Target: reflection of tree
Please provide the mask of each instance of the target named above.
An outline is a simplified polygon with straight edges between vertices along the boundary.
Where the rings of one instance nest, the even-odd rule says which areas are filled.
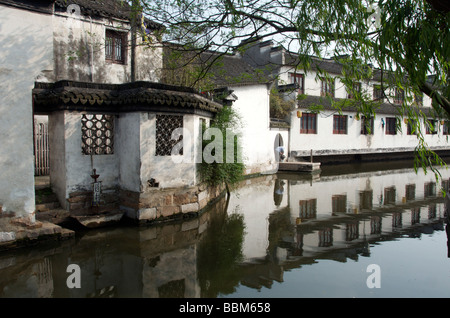
[[[216,297],[220,293],[228,294],[234,291],[240,280],[240,275],[237,269],[240,261],[242,261],[242,246],[244,238],[244,230],[245,228],[244,219],[243,214],[233,213],[224,217],[218,217],[212,220],[208,228],[208,233],[199,244],[197,264],[199,282],[201,289],[201,297]]]

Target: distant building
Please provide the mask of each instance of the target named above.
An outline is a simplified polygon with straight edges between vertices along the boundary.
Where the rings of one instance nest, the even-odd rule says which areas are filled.
[[[292,102],[293,107],[290,115],[282,119],[290,125],[289,148],[290,157],[300,159],[310,156],[311,152],[320,161],[332,160],[345,161],[367,157],[374,159],[384,157],[388,154],[397,157],[410,158],[418,143],[417,137],[412,126],[402,115],[400,105],[406,97],[402,91],[389,88],[383,92],[380,88],[381,72],[376,70],[372,79],[363,83],[355,83],[352,92],[347,91],[346,87],[337,77],[342,75],[342,65],[338,59],[324,59],[312,58],[311,68],[307,70],[298,69],[298,59],[294,53],[286,51],[282,48],[274,46],[272,41],[251,43],[241,57],[254,68],[261,70],[276,79],[275,89],[282,93],[285,99]],[[448,137],[449,123],[436,117],[431,106],[431,99],[427,96],[420,97],[416,96],[413,100],[418,109],[428,117],[428,123],[420,122],[423,128],[426,143],[431,149],[439,152],[449,150]],[[375,110],[376,117],[372,118],[362,118],[353,107],[343,105],[341,113],[331,105],[330,98],[341,102],[350,101],[354,92],[364,92],[381,103]],[[330,80],[318,80],[318,69],[326,71],[331,76]],[[312,111],[313,106],[319,106],[320,112]]]
[[[216,52],[200,52],[186,51],[181,47],[173,45],[165,45],[165,51],[164,68],[162,81],[169,84],[177,84],[188,85],[197,80],[188,73],[194,73],[197,67],[209,70],[199,85],[206,88],[208,93],[214,95],[216,99],[232,107],[239,116],[241,125],[239,129],[240,137],[240,145],[242,149],[242,158],[246,168],[245,175],[266,174],[276,172],[280,158],[276,148],[283,145],[288,151],[289,135],[288,124],[270,119],[270,93],[275,81],[266,74],[257,70],[238,54],[223,54]],[[190,54],[192,62],[188,65],[183,64],[188,58],[179,59],[179,55],[185,56]],[[179,66],[180,61],[183,66]]]

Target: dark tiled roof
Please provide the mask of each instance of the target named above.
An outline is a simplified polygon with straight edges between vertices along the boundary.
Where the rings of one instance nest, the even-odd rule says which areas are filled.
[[[315,57],[311,57],[311,70],[316,70],[320,68],[321,69],[330,73],[337,74],[341,74],[342,72],[342,64],[337,61],[334,59],[322,59]],[[299,62],[298,58],[298,54],[291,52],[286,52],[285,55],[285,64],[287,65],[291,65],[296,66]]]
[[[303,99],[298,102],[298,108],[306,109],[317,105],[321,105],[323,110],[337,110],[332,104],[329,98],[318,96],[312,96],[308,95]],[[400,107],[394,104],[388,103],[381,103],[373,108],[375,113],[384,114],[399,115],[403,113]],[[356,111],[355,106],[347,99],[337,98],[333,98],[334,101],[339,102],[349,101],[348,105],[344,104],[342,106],[342,111]],[[421,111],[428,116],[432,116],[434,112],[434,109],[430,107],[418,107],[417,109]]]
[[[71,4],[75,4],[79,6],[81,10],[82,14],[86,14],[91,16],[106,17],[113,17],[126,20],[130,20],[132,16],[132,8],[126,1],[122,0],[56,0],[55,4],[61,8],[67,8]],[[147,20],[148,27],[154,29],[159,29],[163,26],[150,20]]]
[[[210,71],[212,80],[216,86],[242,85],[264,83],[270,82],[270,78],[265,74],[252,67],[239,56],[237,55],[230,55],[226,54],[219,57],[216,64],[214,64]],[[204,53],[202,58],[211,58],[210,54]]]
[[[208,83],[217,88],[233,85],[243,85],[259,83],[268,83],[270,78],[254,68],[238,55],[209,51],[197,51],[194,49],[184,48],[183,46],[166,42],[164,45],[164,57],[163,61],[166,80],[170,82],[169,75],[172,72],[178,73],[178,68],[183,69],[186,62],[190,65],[199,68],[207,72],[205,79]]]
[[[0,0],[0,4],[2,4],[19,8],[32,11],[43,13],[52,14],[53,6],[53,0],[36,0],[32,1],[28,0]]]
[[[172,86],[149,82],[138,82],[122,84],[106,84],[66,81],[61,81],[54,83],[35,83],[35,87],[33,90],[33,100],[36,113],[49,113],[53,111],[66,110],[105,112],[150,111],[183,112],[191,113],[197,111],[205,111],[211,113],[217,112],[222,106],[222,105],[196,93],[192,90],[188,88]]]

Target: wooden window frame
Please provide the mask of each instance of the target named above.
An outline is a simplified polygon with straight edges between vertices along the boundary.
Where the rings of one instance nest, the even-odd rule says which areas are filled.
[[[347,134],[348,132],[348,116],[346,115],[334,115],[333,118],[333,134]]]
[[[385,133],[387,135],[396,135],[397,133],[397,121],[400,120],[396,117],[386,117],[386,121],[385,126],[386,124]]]
[[[437,134],[437,129],[438,121],[436,120],[428,120],[425,125],[426,127],[426,134],[430,134],[432,135]],[[433,126],[433,128],[429,125],[432,124]]]
[[[374,135],[374,118],[372,117],[367,118],[364,116],[362,116],[361,121],[361,135]],[[369,131],[367,126],[366,121],[370,121],[370,131]]]
[[[407,125],[407,135],[417,135],[417,131],[414,131],[413,133],[413,127],[412,122],[411,124],[408,120]],[[414,124],[416,123],[414,120]]]
[[[443,128],[443,135],[450,135],[450,121],[444,121]]]
[[[399,88],[395,88],[394,103],[395,104],[402,104],[405,98],[405,91]]]
[[[304,74],[298,73],[289,73],[289,77],[291,84],[298,84],[298,94],[304,94],[305,91],[304,86]]]
[[[106,29],[105,34],[105,61],[116,64],[126,64],[127,60],[126,58],[127,48],[127,32],[118,31]],[[109,44],[107,39],[110,39],[111,43]],[[120,52],[120,56],[118,56],[118,52]],[[109,50],[111,52],[109,55]],[[116,46],[119,45],[119,47]]]
[[[317,114],[315,113],[303,113],[301,118],[300,119],[300,133],[303,134],[317,134]]]
[[[355,82],[357,83],[353,83],[352,88],[353,86],[353,91],[355,91],[359,93],[361,93],[361,87],[362,87],[360,82]],[[353,92],[348,92],[347,97],[349,99],[354,99],[354,97]]]
[[[414,94],[414,103],[415,101],[416,105],[421,106],[423,106],[423,95],[418,94]]]
[[[373,85],[373,100],[378,101],[383,101],[384,99],[384,93],[382,88],[381,85],[375,85],[377,84]]]
[[[321,96],[327,96],[334,97],[335,95],[335,80],[334,78],[332,79],[323,79],[321,82]]]

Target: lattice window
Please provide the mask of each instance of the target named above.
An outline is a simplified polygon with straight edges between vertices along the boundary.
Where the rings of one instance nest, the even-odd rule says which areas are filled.
[[[126,44],[127,34],[124,32],[119,32],[111,30],[106,30],[105,39],[105,57],[106,61],[112,62],[114,63],[125,64],[126,60]]]
[[[179,128],[183,128],[183,116],[171,115],[156,115],[156,156],[170,156],[175,145],[181,141],[183,136],[181,135],[178,139],[174,140],[172,138],[172,133],[175,129]],[[183,148],[176,154],[183,155]]]
[[[81,119],[82,139],[82,153],[86,155],[94,155],[113,154],[114,146],[114,115],[96,114],[83,114]]]

